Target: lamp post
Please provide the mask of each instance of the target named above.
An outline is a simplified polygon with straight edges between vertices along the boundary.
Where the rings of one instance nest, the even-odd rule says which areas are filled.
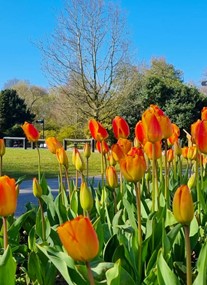
[[[44,119],[40,119],[35,121],[37,122],[35,123],[38,123],[42,125],[43,135],[42,134],[44,140]]]

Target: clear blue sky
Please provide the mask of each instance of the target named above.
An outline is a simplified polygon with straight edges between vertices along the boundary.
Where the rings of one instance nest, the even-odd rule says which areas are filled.
[[[207,0],[117,0],[121,7],[126,11],[131,40],[136,56],[135,64],[143,62],[149,64],[152,57],[164,57],[168,63],[172,64],[178,69],[183,70],[185,82],[192,82],[198,85],[204,77],[204,73],[207,72]],[[56,24],[56,16],[63,7],[63,0],[0,0],[0,91],[6,82],[13,79],[28,80],[31,84],[43,87],[48,87],[47,79],[42,70],[41,65],[41,53],[33,42],[46,39],[52,32]]]

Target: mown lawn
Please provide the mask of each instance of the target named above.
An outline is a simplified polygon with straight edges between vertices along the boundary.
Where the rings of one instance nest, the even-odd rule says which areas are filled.
[[[36,149],[32,149],[12,148],[6,148],[6,152],[3,158],[3,174],[17,179],[20,177],[25,176],[25,179],[30,179],[37,176],[38,164],[38,154]],[[59,171],[59,167],[58,162],[55,155],[51,153],[46,149],[40,149],[41,167],[41,172],[44,173],[46,178],[50,178],[57,177]],[[101,169],[100,165],[101,157],[99,153],[95,152],[96,153],[92,153],[89,159],[89,175],[92,176],[100,175],[100,169]],[[69,176],[75,176],[75,170],[71,160],[72,155],[72,151],[67,151],[69,162]]]

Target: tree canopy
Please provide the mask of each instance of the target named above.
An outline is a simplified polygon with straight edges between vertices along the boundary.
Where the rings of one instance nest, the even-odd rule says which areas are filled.
[[[163,59],[154,59],[150,68],[140,71],[136,71],[141,74],[137,79],[137,81],[133,88],[128,95],[123,103],[123,105],[119,111],[122,116],[129,122],[132,132],[134,131],[134,127],[137,121],[140,120],[142,112],[152,104],[157,104],[170,118],[173,123],[177,124],[182,131],[183,128],[190,132],[190,125],[200,117],[201,110],[203,106],[207,106],[207,97],[203,94],[194,86],[184,84],[182,78],[182,73],[171,65],[166,63]],[[181,133],[181,137],[185,134]]]
[[[22,134],[21,127],[20,129],[19,125],[24,123],[24,121],[28,121],[31,122],[35,119],[35,115],[29,111],[23,99],[20,98],[15,90],[10,89],[6,89],[0,92],[0,135],[1,137],[7,135],[17,135]]]

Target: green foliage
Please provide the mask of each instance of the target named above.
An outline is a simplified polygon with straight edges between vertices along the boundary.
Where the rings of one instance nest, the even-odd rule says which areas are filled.
[[[156,104],[169,116],[172,122],[178,125],[181,130],[181,139],[186,135],[182,130],[184,127],[188,132],[190,129],[190,125],[200,118],[201,109],[205,106],[207,106],[207,97],[200,93],[196,87],[184,84],[181,78],[182,73],[178,71],[171,65],[162,60],[153,60],[150,68],[139,72],[143,74],[138,79],[137,84],[134,84],[134,89],[130,92],[123,105],[120,111],[122,116],[126,119],[130,126],[133,134],[135,133],[133,129],[135,125],[140,119],[142,114],[150,104]]]
[[[3,136],[8,135],[6,136],[19,134],[19,128],[16,126],[22,124],[26,121],[30,121],[29,122],[33,121],[35,115],[31,113],[29,109],[27,109],[27,107],[23,99],[20,98],[15,90],[10,89],[6,89],[6,90],[1,91],[0,96],[0,135]]]

